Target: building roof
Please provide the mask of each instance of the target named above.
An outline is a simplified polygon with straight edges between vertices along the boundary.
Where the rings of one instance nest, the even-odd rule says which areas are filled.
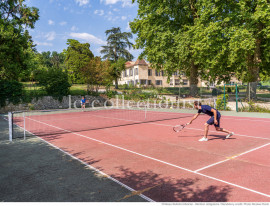
[[[144,59],[139,60],[141,59],[137,59],[137,62],[136,60],[135,65],[144,65],[148,66],[148,65],[145,61]]]
[[[141,59],[143,60],[137,59],[136,62],[130,61],[126,62],[125,64],[126,68],[132,67],[136,65],[148,66],[148,65],[145,60]]]
[[[131,67],[134,66],[135,62],[129,61],[125,63],[126,68],[127,67]]]

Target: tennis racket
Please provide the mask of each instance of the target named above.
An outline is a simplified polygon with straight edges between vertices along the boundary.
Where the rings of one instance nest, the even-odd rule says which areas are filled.
[[[178,132],[184,129],[189,123],[185,124],[183,124],[174,126],[173,129],[175,132]]]

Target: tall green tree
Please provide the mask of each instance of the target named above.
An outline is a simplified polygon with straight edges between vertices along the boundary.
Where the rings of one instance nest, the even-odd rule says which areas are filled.
[[[38,9],[34,7],[28,7],[24,2],[24,0],[2,0],[0,3],[0,78],[4,79],[17,80],[19,79],[21,74],[25,72],[28,68],[31,55],[29,55],[30,50],[33,46],[31,38],[26,28],[34,28],[34,23],[39,19]]]
[[[87,84],[87,90],[88,92],[92,92],[95,90],[96,94],[97,93],[100,86],[102,85],[106,86],[111,84],[113,80],[111,75],[110,72],[111,71],[110,62],[109,60],[102,61],[100,57],[93,57],[86,66],[81,69],[81,72],[85,81]]]
[[[269,76],[269,54],[270,56],[269,47],[269,26],[270,10],[269,1],[261,0],[256,1],[252,0],[229,1],[223,0],[214,1],[204,0],[198,0],[180,1],[176,0],[168,1],[138,0],[139,7],[138,16],[130,25],[133,32],[138,34],[136,41],[136,48],[141,48],[145,50],[140,57],[146,57],[149,62],[155,67],[159,69],[162,67],[170,75],[175,69],[180,70],[185,72],[190,78],[192,94],[196,94],[195,85],[199,76],[203,79],[211,81],[222,81],[229,82],[232,75],[236,75],[241,80],[245,82],[251,82],[251,97],[256,98],[256,87],[257,83],[260,79]]]
[[[200,20],[196,25],[196,35],[194,37],[197,43],[196,50],[197,58],[204,66],[209,68],[209,73],[206,75],[216,79],[226,80],[229,81],[232,74],[236,75],[241,81],[250,83],[251,88],[251,98],[256,99],[256,90],[258,81],[270,76],[270,67],[268,66],[270,62],[270,21],[270,5],[269,1],[261,0],[255,1],[251,0],[229,1],[213,1],[201,0],[201,5],[204,9],[200,12]]]
[[[252,99],[256,99],[256,92],[257,84],[261,77],[265,77],[270,76],[270,7],[270,2],[265,0],[259,0],[255,1],[251,0],[241,0],[235,2],[235,7],[239,8],[235,13],[235,17],[237,14],[237,22],[230,29],[229,33],[230,41],[229,45],[230,51],[229,61],[237,66],[237,73],[241,80],[245,82],[249,82],[251,87],[250,90],[250,95]]]
[[[135,48],[144,50],[140,56],[140,58],[146,58],[154,68],[159,70],[164,69],[169,77],[177,70],[185,72],[189,77],[190,81],[191,93],[192,96],[196,96],[198,91],[197,86],[200,69],[200,65],[195,58],[193,34],[191,29],[199,18],[198,11],[199,13],[199,6],[198,1],[194,0],[185,1],[171,0],[173,1],[153,0],[137,0],[139,7],[137,17],[130,25],[132,32],[137,34]]]
[[[65,63],[64,65],[65,57],[65,53],[63,52],[59,53],[55,51],[51,52],[49,51],[45,51],[47,52],[37,53],[36,53],[38,61],[39,67],[39,69],[47,69],[52,67],[62,69],[64,70],[65,68]]]
[[[80,74],[80,69],[81,69],[87,65],[94,56],[90,49],[90,44],[88,43],[80,43],[79,41],[72,39],[68,39],[67,42],[68,47],[67,50],[64,50],[65,58],[65,62],[70,78],[72,82],[73,83],[83,77]]]
[[[133,37],[131,32],[121,32],[121,30],[118,26],[117,28],[113,27],[112,29],[108,30],[105,31],[107,38],[107,44],[106,46],[102,46],[101,54],[105,54],[104,55],[101,59],[106,59],[111,61],[115,63],[121,58],[125,59],[126,61],[130,61],[134,58],[132,54],[127,49],[131,49],[133,45],[130,41],[129,39]],[[115,75],[115,88],[118,89],[118,81],[119,75]],[[117,70],[113,73],[118,74]]]

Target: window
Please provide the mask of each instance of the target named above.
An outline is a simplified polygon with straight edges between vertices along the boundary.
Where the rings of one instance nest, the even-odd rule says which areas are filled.
[[[151,85],[152,83],[152,81],[150,80],[148,80],[148,85]]]
[[[183,85],[188,85],[188,80],[184,79],[186,80],[183,80]]]
[[[134,86],[134,81],[132,80],[130,81],[127,82],[127,83],[130,87],[131,85]]]
[[[173,85],[173,79],[170,79],[170,85]]]
[[[175,79],[175,85],[180,85],[180,79]]]
[[[160,76],[160,71],[159,73],[156,69],[155,72],[155,74],[156,76]]]
[[[178,72],[179,71],[173,73],[174,76],[178,76]]]
[[[146,85],[147,80],[143,79],[141,79],[140,82],[141,85]]]
[[[162,80],[156,80],[156,85],[162,85]]]
[[[161,71],[161,76],[164,76],[164,71]]]
[[[125,70],[124,73],[124,77],[127,77],[127,70]]]
[[[210,87],[214,87],[215,85],[215,83],[211,82],[210,85]]]
[[[130,69],[129,72],[129,76],[133,76],[133,69]]]
[[[138,75],[138,68],[136,68],[135,71],[135,75]]]
[[[135,84],[137,85],[138,84],[138,80],[135,80]]]
[[[148,69],[148,76],[152,76],[152,69]]]

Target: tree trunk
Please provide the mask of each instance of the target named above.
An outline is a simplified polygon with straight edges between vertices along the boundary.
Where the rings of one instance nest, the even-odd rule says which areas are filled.
[[[119,79],[115,78],[115,89],[118,89],[118,80]]]
[[[87,94],[91,93],[90,92],[90,85],[91,84],[87,83]]]
[[[190,71],[190,78],[189,76],[190,83],[190,94],[193,98],[194,97],[198,96],[198,86],[197,88],[198,80],[198,66],[194,64],[194,63],[192,60]]]
[[[259,79],[259,75],[261,59],[261,53],[260,49],[261,45],[261,39],[257,39],[256,42],[256,46],[254,55],[248,55],[247,60],[248,58],[248,81],[249,79],[248,83],[249,83],[246,94],[246,98],[250,99],[251,100],[256,100],[256,92],[257,86]]]
[[[248,85],[246,94],[246,98],[249,100],[256,100],[256,91],[258,82],[249,82]]]

